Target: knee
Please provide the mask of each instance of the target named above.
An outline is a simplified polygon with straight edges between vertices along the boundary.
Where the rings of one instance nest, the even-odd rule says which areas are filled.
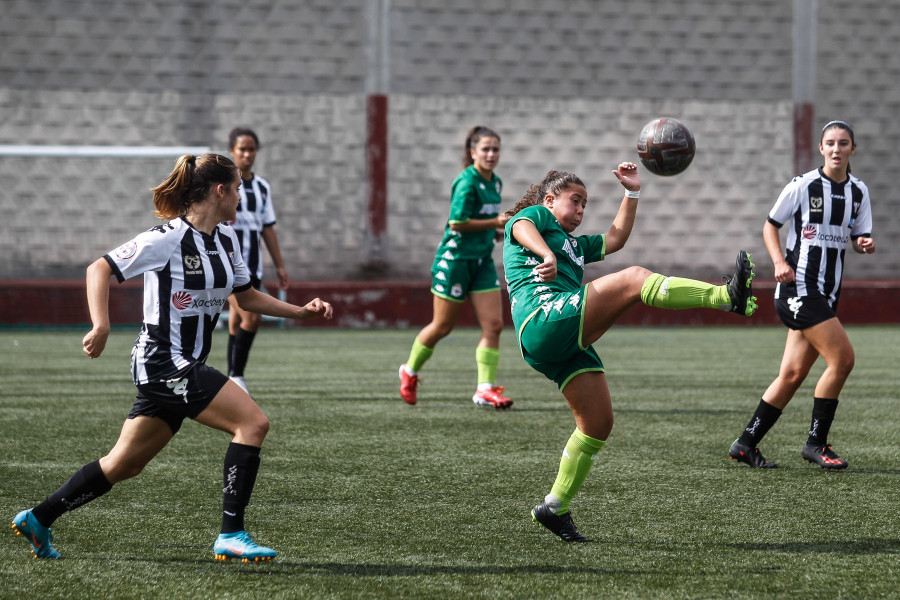
[[[849,351],[841,353],[834,362],[833,368],[839,373],[845,377],[848,377],[855,365],[855,354],[851,348]]]
[[[499,337],[503,329],[504,325],[502,317],[487,319],[481,326],[484,334]]]
[[[649,270],[643,267],[637,266],[627,267],[622,273],[626,276],[630,288],[639,296],[643,287],[644,283],[653,273]]]
[[[794,367],[789,367],[781,371],[780,376],[782,383],[792,389],[797,389],[803,382],[808,374],[808,370],[806,370]]]
[[[242,438],[248,440],[253,445],[261,446],[270,428],[270,420],[261,412],[259,416],[249,421],[240,428]]]
[[[122,461],[106,456],[107,461],[101,459],[101,468],[104,475],[111,485],[134,477],[140,474],[146,466],[147,462]]]

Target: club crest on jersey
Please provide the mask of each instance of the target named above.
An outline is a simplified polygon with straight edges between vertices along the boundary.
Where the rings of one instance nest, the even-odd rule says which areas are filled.
[[[803,228],[802,233],[803,238],[807,240],[811,240],[815,238],[818,232],[816,225],[810,224]]]
[[[235,253],[232,251],[228,251],[227,254],[232,265],[234,265],[235,257]]]
[[[823,213],[823,198],[819,196],[810,196],[809,201],[809,209],[811,214],[814,213],[819,214]]]
[[[172,294],[172,303],[175,308],[179,310],[185,310],[190,306],[192,299],[191,295],[184,291],[180,291]]]
[[[451,289],[450,293],[454,297],[458,297],[462,296],[462,288],[460,284],[455,284]]]
[[[193,275],[202,274],[201,264],[201,260],[199,256],[193,255],[186,255],[182,258],[186,269],[185,271],[185,275]]]
[[[130,241],[118,247],[114,252],[116,257],[122,260],[126,260],[131,259],[135,254],[137,249],[137,245],[135,241]]]

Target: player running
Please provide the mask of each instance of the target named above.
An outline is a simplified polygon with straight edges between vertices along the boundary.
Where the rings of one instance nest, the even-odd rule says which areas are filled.
[[[672,309],[709,308],[726,310],[750,317],[757,307],[751,289],[753,263],[745,250],[738,253],[734,275],[727,276],[725,285],[714,285],[695,280],[659,275],[637,265],[583,284],[584,264],[601,260],[624,247],[634,225],[641,186],[636,165],[625,161],[613,172],[626,191],[615,219],[606,234],[573,236],[573,232],[581,223],[588,198],[584,183],[573,173],[551,171],[517,203],[506,226],[503,258],[511,301],[512,314],[522,355],[530,366],[558,384],[573,413],[576,426],[563,451],[558,474],[548,496],[531,511],[533,520],[567,542],[590,541],[575,528],[569,507],[613,427],[612,401],[602,363],[593,346],[627,309],[639,302],[655,307]]]
[[[432,267],[433,319],[416,335],[408,360],[399,369],[400,395],[407,404],[416,405],[420,370],[433,354],[436,344],[453,330],[466,298],[470,301],[481,329],[481,336],[475,352],[477,371],[477,388],[472,398],[474,404],[501,409],[508,409],[514,401],[503,395],[504,387],[494,385],[499,363],[499,339],[504,323],[499,281],[492,256],[495,240],[508,217],[500,213],[502,182],[494,172],[500,156],[500,136],[488,127],[476,126],[468,132],[464,145],[463,170],[453,182],[450,215]]]
[[[213,546],[214,557],[221,560],[265,561],[276,557],[276,551],[257,544],[245,529],[244,518],[260,464],[260,449],[269,428],[269,420],[246,392],[220,372],[206,365],[214,326],[229,294],[234,294],[242,309],[278,317],[299,319],[332,318],[332,305],[317,298],[302,307],[282,302],[251,287],[249,274],[240,255],[236,234],[224,222],[234,219],[239,198],[240,172],[230,159],[214,154],[181,156],[169,176],[153,190],[157,216],[169,222],[149,229],[89,265],[86,276],[88,301],[93,327],[83,339],[83,352],[92,359],[100,357],[106,345],[110,329],[108,302],[110,277],[114,275],[119,282],[142,274],[144,279],[144,321],[132,352],[132,375],[138,394],[114,447],[107,455],[82,467],[72,477],[33,509],[20,511],[13,519],[13,529],[30,541],[35,558],[58,558],[50,528],[58,517],[107,493],[114,484],[139,474],[175,435],[186,417],[233,436],[225,454],[222,520],[221,531]]]

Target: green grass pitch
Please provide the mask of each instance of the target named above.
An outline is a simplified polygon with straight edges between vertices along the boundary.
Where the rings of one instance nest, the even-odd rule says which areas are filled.
[[[415,331],[265,330],[257,337],[247,374],[248,384],[272,424],[246,523],[258,541],[280,552],[273,563],[251,564],[213,561],[212,545],[220,524],[222,461],[229,437],[190,421],[142,474],[54,523],[55,544],[64,560],[32,561],[28,544],[8,527],[13,514],[40,501],[82,465],[103,455],[114,441],[135,396],[129,375],[129,351],[138,328],[116,329],[102,358],[90,362],[80,352],[81,330],[0,330],[0,514],[8,525],[0,546],[0,598],[210,598],[559,598],[896,598],[900,562],[898,432],[898,327],[849,327],[857,364],[844,391],[830,439],[851,465],[845,472],[829,473],[800,461],[820,362],[761,447],[782,468],[762,472],[729,462],[727,452],[777,370],[784,342],[784,328],[614,328],[596,346],[606,365],[616,416],[614,431],[572,507],[576,524],[595,544],[566,545],[532,523],[528,511],[549,491],[574,420],[555,386],[528,368],[517,352],[512,330],[504,332],[499,381],[516,403],[510,411],[500,412],[473,406],[475,329],[459,329],[442,341],[422,374],[419,405],[407,407],[397,395],[397,367],[406,359]],[[225,332],[219,330],[209,363],[224,368]]]

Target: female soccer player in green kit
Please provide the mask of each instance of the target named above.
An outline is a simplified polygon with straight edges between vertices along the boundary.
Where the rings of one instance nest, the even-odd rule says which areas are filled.
[[[468,132],[464,145],[463,170],[453,182],[450,215],[432,267],[433,319],[416,336],[408,360],[399,369],[401,396],[408,405],[417,404],[418,372],[432,355],[436,344],[453,330],[465,299],[469,298],[482,332],[475,353],[477,369],[477,388],[471,400],[477,405],[506,409],[512,405],[512,399],[503,396],[504,387],[494,385],[499,360],[499,339],[504,323],[499,281],[492,256],[498,229],[504,226],[508,218],[501,210],[502,181],[494,172],[500,153],[500,136],[488,127],[476,126]]]
[[[674,309],[701,308],[723,309],[750,317],[757,307],[751,291],[752,265],[748,252],[739,251],[735,272],[721,285],[658,274],[636,265],[583,284],[584,265],[621,250],[632,232],[641,186],[636,165],[623,161],[613,172],[627,192],[607,234],[572,236],[582,220],[588,196],[584,183],[573,173],[551,171],[510,210],[506,226],[503,257],[517,339],[523,356],[530,366],[557,383],[575,417],[576,428],[564,448],[557,478],[545,500],[532,509],[532,519],[568,543],[590,541],[575,528],[569,507],[611,431],[613,423],[612,404],[602,362],[592,346],[627,309],[638,302],[654,307]]]

